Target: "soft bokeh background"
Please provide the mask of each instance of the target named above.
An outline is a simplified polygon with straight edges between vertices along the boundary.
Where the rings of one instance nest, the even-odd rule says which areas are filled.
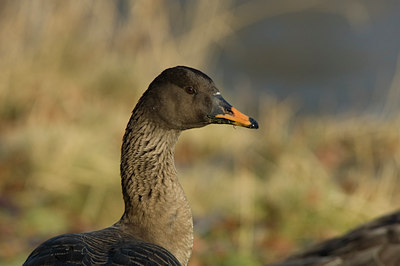
[[[119,162],[121,139],[131,111],[150,81],[165,68],[176,65],[187,65],[201,69],[214,79],[226,98],[240,110],[255,117],[261,126],[258,131],[226,126],[213,126],[183,133],[176,151],[176,162],[181,182],[191,203],[195,221],[195,243],[190,265],[261,265],[278,260],[317,241],[340,234],[362,222],[400,207],[400,92],[399,33],[400,9],[398,1],[347,0],[191,1],[156,0],[136,1],[3,1],[0,8],[0,265],[20,265],[35,246],[52,236],[63,233],[96,230],[110,225],[120,218],[123,206],[119,175]]]

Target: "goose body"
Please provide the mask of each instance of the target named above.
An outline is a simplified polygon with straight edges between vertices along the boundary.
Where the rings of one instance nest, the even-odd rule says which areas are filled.
[[[24,265],[118,265],[181,265],[177,259],[167,250],[160,246],[150,243],[140,241],[133,236],[116,227],[110,227],[105,229],[88,233],[70,234],[65,234],[52,238],[45,242],[33,251]]]
[[[346,234],[342,236],[319,243],[307,250],[294,255],[274,266],[365,266],[400,266],[400,210],[374,220],[358,227]]]
[[[258,128],[257,121],[241,113],[225,101],[211,79],[199,70],[182,66],[167,69],[154,79],[135,107],[126,129],[121,150],[121,180],[125,211],[120,220],[110,227],[94,232],[60,235],[46,241],[34,250],[23,265],[187,265],[190,257],[193,243],[193,223],[190,207],[183,190],[178,181],[174,163],[174,147],[182,130],[201,127],[210,124],[231,124],[251,128]]]

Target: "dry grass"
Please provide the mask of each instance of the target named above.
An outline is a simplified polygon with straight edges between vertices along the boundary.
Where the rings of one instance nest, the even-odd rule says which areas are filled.
[[[152,78],[163,69],[172,65],[185,64],[206,70],[213,68],[216,45],[223,45],[225,38],[240,26],[234,19],[229,1],[198,1],[183,7],[175,3],[167,9],[165,1],[134,1],[129,6],[129,17],[123,12],[116,16],[115,2],[67,1],[3,1],[1,5],[0,28],[0,45],[0,201],[0,265],[20,265],[35,245],[55,234],[92,230],[107,226],[116,221],[122,213],[122,200],[119,184],[119,150],[123,130],[133,106]],[[400,206],[399,192],[400,137],[398,116],[383,120],[378,117],[357,116],[329,117],[296,117],[291,104],[266,98],[259,105],[258,117],[261,128],[257,131],[218,126],[185,132],[177,148],[176,157],[179,174],[192,206],[196,224],[195,247],[191,265],[258,265],[272,261],[314,241],[335,235],[365,220]],[[240,101],[230,100],[240,108]]]

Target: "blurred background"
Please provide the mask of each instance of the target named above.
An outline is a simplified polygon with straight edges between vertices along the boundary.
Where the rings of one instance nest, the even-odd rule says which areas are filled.
[[[111,225],[120,218],[123,210],[119,173],[120,144],[131,110],[152,79],[168,66],[186,65],[198,68],[213,78],[227,100],[239,109],[257,119],[261,128],[255,131],[227,126],[213,126],[183,133],[176,149],[176,164],[181,181],[193,210],[195,225],[195,243],[190,265],[261,265],[279,260],[318,241],[338,235],[367,220],[400,207],[400,56],[400,2],[395,0],[279,0],[163,1],[159,0],[135,1],[13,1],[2,0],[0,7],[0,265],[21,265],[33,248],[50,237],[63,233],[96,230]]]

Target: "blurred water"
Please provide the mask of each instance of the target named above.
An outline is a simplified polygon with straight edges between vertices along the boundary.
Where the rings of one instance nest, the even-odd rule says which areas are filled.
[[[337,7],[309,9],[301,12],[284,14],[266,19],[245,28],[232,37],[220,51],[220,60],[217,67],[224,70],[223,79],[225,85],[238,90],[245,79],[259,93],[269,92],[281,98],[293,97],[302,103],[301,112],[339,112],[347,110],[380,112],[384,104],[387,91],[392,81],[400,46],[400,1],[384,0],[386,1],[356,1],[359,5],[346,7],[344,1],[337,1]]]

